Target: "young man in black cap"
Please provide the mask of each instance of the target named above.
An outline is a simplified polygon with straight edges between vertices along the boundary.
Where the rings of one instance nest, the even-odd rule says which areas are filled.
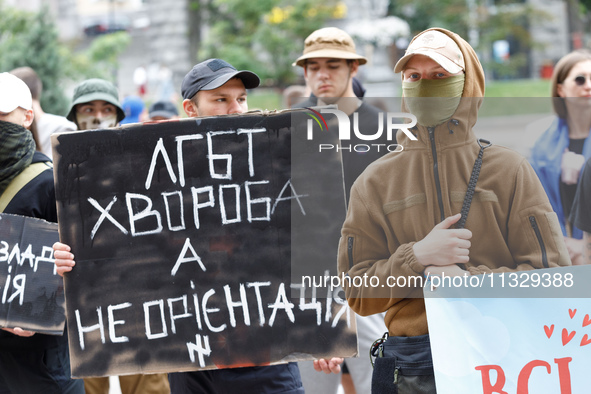
[[[212,116],[243,113],[248,110],[246,89],[256,88],[260,82],[259,76],[250,71],[238,71],[231,64],[219,59],[210,59],[196,65],[185,77],[181,85],[184,111],[190,117]],[[297,363],[292,363],[264,366],[210,370],[206,371],[171,373],[169,378],[171,394],[210,393],[276,394],[299,394],[304,393]],[[58,243],[54,246],[57,270],[60,275],[71,270],[75,263],[67,245]]]
[[[227,114],[244,113],[248,110],[246,89],[252,89],[259,86],[260,80],[257,75],[249,71],[239,71],[225,61],[218,59],[209,59],[194,66],[192,70],[185,76],[181,86],[184,110],[189,117],[212,116]]]

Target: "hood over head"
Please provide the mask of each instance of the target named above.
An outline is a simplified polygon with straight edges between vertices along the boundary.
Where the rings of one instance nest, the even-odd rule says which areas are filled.
[[[401,58],[395,67],[395,72],[400,72],[404,67],[412,55],[421,54],[429,55],[426,53],[422,53],[421,49],[414,50],[416,40],[429,32],[436,32],[445,34],[453,40],[459,48],[463,57],[463,61],[459,61],[458,64],[462,64],[466,77],[462,97],[483,97],[485,89],[485,78],[482,66],[474,50],[469,43],[464,40],[461,36],[451,31],[441,28],[434,27],[426,30],[416,35],[411,41],[407,50],[407,54]],[[436,57],[431,57],[445,68],[449,67],[447,63],[443,64],[442,61],[438,61]]]
[[[457,34],[446,29],[436,27],[428,29],[416,35],[408,46],[413,49],[413,42],[426,33],[432,31],[443,33],[449,37],[456,43],[460,50],[463,57],[463,62],[465,77],[461,101],[451,119],[459,120],[459,124],[454,123],[455,129],[464,129],[468,132],[473,127],[477,119],[477,113],[485,93],[485,76],[484,71],[476,53],[469,43]],[[410,58],[405,55],[401,60],[402,64],[395,67],[396,71],[402,71],[403,67]],[[408,108],[403,97],[402,102],[402,110],[409,113]],[[462,137],[456,133],[454,140]],[[404,133],[399,133],[398,136],[405,138]],[[467,133],[461,133],[464,139],[467,137]],[[434,100],[432,97],[426,100]]]

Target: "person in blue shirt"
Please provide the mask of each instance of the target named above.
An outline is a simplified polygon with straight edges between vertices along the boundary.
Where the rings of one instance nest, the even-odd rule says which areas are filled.
[[[573,265],[583,264],[583,232],[568,220],[572,207],[584,162],[591,157],[591,52],[587,50],[576,50],[561,58],[556,65],[552,78],[552,88],[553,106],[557,116],[551,126],[537,140],[532,150],[530,161],[539,178],[560,221],[563,236]]]

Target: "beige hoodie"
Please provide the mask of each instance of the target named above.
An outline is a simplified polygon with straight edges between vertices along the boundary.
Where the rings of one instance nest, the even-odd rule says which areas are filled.
[[[465,60],[465,83],[461,102],[450,121],[429,129],[419,125],[414,130],[419,141],[413,141],[399,130],[397,140],[404,148],[404,152],[388,154],[370,165],[352,187],[348,213],[342,229],[338,260],[339,275],[345,274],[352,278],[376,276],[380,278],[380,286],[344,286],[350,307],[362,316],[386,311],[385,322],[391,335],[406,336],[422,335],[428,332],[425,308],[421,289],[417,287],[391,287],[385,282],[388,276],[421,277],[425,268],[417,261],[413,251],[414,243],[423,239],[442,219],[460,212],[472,170],[480,148],[472,130],[484,93],[484,73],[475,53],[468,43],[456,34],[443,29],[435,28],[449,36],[459,45]],[[525,158],[504,147],[494,145],[484,150],[482,167],[465,227],[472,231],[470,262],[465,266],[471,275],[571,265],[557,218],[535,173]]]

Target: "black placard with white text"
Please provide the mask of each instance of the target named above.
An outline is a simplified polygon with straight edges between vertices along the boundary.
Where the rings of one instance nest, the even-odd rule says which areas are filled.
[[[291,138],[294,131],[290,112],[274,114],[254,113],[127,126],[120,128],[53,135],[56,190],[61,241],[71,245],[77,265],[65,278],[67,318],[73,376],[81,377],[150,372],[167,372],[267,364],[326,356],[351,356],[357,351],[354,321],[344,300],[335,295],[320,299],[303,291],[304,298],[292,298],[291,252],[293,231],[317,231],[321,238],[324,230],[306,227],[305,215],[316,228],[319,214],[340,222],[332,226],[338,229],[345,213],[342,183],[339,190],[312,190],[297,186],[293,172]],[[326,161],[312,177],[330,176],[342,180],[342,166],[338,155],[326,156]],[[326,251],[318,251],[319,264],[335,266],[337,233],[328,236]],[[298,215],[298,228],[292,228],[293,215]]]
[[[57,224],[34,218],[1,213],[0,221],[0,326],[12,328],[16,327],[40,333],[56,335],[62,335],[65,322],[65,305],[63,280],[55,271],[52,246],[59,238]]]

